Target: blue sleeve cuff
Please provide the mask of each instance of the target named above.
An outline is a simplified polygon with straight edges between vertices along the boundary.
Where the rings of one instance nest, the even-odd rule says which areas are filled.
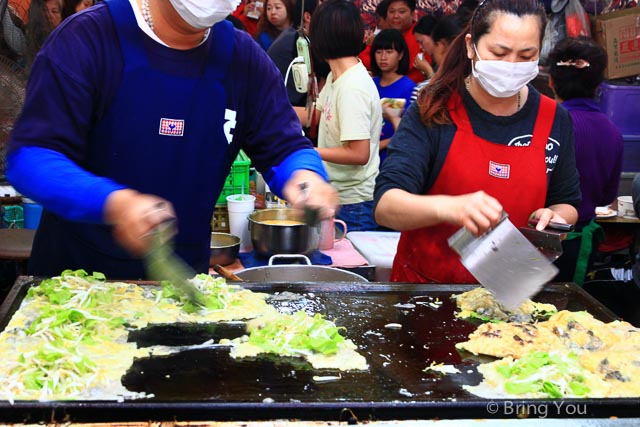
[[[114,191],[126,188],[107,178],[99,177],[85,170],[64,155],[56,151],[39,147],[22,147],[8,156],[6,174],[7,178],[17,191],[43,205],[44,208],[69,220],[94,223],[104,223],[103,210],[107,197]]]
[[[324,180],[328,182],[328,176],[322,162],[320,156],[316,150],[312,149],[302,149],[291,154],[286,158],[277,166],[273,167],[264,177],[272,192],[279,197],[283,197],[282,191],[286,183],[296,170],[309,170],[314,172],[321,176]]]

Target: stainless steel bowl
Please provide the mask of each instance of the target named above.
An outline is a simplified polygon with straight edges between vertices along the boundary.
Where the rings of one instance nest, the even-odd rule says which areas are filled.
[[[227,233],[211,232],[210,249],[210,266],[217,264],[223,266],[231,264],[235,261],[239,253],[241,239],[237,236]]]
[[[302,212],[296,209],[277,208],[271,209],[258,210],[249,215],[249,226],[252,243],[256,253],[265,256],[277,254],[307,254],[317,249],[319,244],[320,236],[319,226],[311,227],[302,221]],[[282,224],[268,224],[264,221],[282,221]],[[296,224],[286,224],[286,221],[296,221]]]

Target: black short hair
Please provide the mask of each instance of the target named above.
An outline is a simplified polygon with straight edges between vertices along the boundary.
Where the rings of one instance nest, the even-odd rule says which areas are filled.
[[[473,14],[475,9],[477,8],[479,3],[478,0],[463,0],[460,4],[455,14],[455,15],[459,17],[462,27],[465,27],[469,22]]]
[[[388,8],[390,1],[388,0],[382,0],[376,7],[375,12],[377,16],[381,17],[386,19],[387,15]]]
[[[238,29],[242,31],[246,31],[246,27],[242,21],[238,18],[236,16],[229,14],[225,19],[230,22],[231,22],[234,27],[234,28]]]
[[[359,11],[352,1],[346,0],[325,0],[317,9],[312,17],[309,34],[312,49],[318,59],[323,60],[354,56],[358,56],[361,51],[364,37],[364,25]]]
[[[313,16],[319,0],[305,0],[303,5],[303,0],[296,0],[296,2],[291,19],[291,23],[296,29],[300,26],[302,15],[306,12]]]
[[[433,30],[439,19],[432,15],[425,15],[418,20],[415,25],[413,29],[413,34],[422,34],[430,37]]]
[[[388,3],[387,8],[389,4],[395,1],[399,1],[403,2],[409,7],[411,11],[415,11],[416,9],[416,0],[388,0]]]
[[[402,54],[402,57],[399,62],[397,71],[399,74],[406,75],[409,69],[409,61],[410,53],[406,42],[401,32],[396,29],[385,29],[376,35],[372,43],[370,51],[371,71],[374,76],[379,76],[383,74],[379,67],[375,58],[375,54],[377,50],[393,49]]]
[[[442,40],[446,40],[449,44],[464,30],[460,22],[458,17],[454,15],[449,15],[441,18],[434,27],[431,33],[431,37],[434,43],[438,42]]]
[[[567,38],[560,41],[548,55],[549,73],[553,82],[553,88],[558,97],[564,100],[576,98],[594,98],[597,88],[604,79],[604,73],[607,63],[607,54],[605,49],[586,36],[577,38]],[[584,63],[585,60],[589,65],[581,67]],[[583,61],[576,63],[579,59]]]
[[[377,6],[375,10],[376,15],[386,19],[390,3],[397,1],[405,2],[412,12],[416,9],[416,0],[382,0]]]

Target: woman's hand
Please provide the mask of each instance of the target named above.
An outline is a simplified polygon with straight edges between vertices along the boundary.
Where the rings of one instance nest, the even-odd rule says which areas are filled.
[[[369,33],[365,40],[365,44],[368,46],[371,46],[376,36],[375,31],[374,33],[373,31]]]
[[[136,256],[143,256],[147,251],[151,243],[149,233],[154,227],[168,220],[175,218],[175,213],[171,203],[157,196],[149,194],[143,194],[131,189],[123,189],[110,194],[105,204],[104,213],[106,222],[112,225],[114,237],[119,244],[132,254]]]
[[[393,125],[394,130],[398,130],[397,129],[401,120],[402,111],[404,111],[397,108],[393,108],[387,104],[383,104],[382,106],[383,118]]]
[[[539,208],[530,215],[529,220],[537,220],[536,229],[539,231],[543,231],[550,222],[563,223],[570,223],[575,224],[577,217],[577,211],[571,205],[557,205],[547,208]]]
[[[248,17],[254,12],[256,6],[254,1],[250,1],[246,3],[245,2],[242,14]]]
[[[263,11],[263,6],[257,7],[256,2],[255,0],[252,0],[245,3],[244,8],[242,12],[242,14],[249,18],[253,19],[257,19],[256,16],[260,17]]]
[[[414,67],[417,69],[428,79],[432,77],[434,73],[434,71],[431,65],[426,59],[422,58],[421,59],[419,55],[417,55],[414,60]]]
[[[444,221],[461,225],[468,229],[473,235],[479,236],[495,226],[496,226],[502,215],[503,208],[498,200],[482,191],[479,191],[474,193],[451,197],[447,197],[442,205],[438,210],[438,216]]]
[[[394,108],[388,104],[383,103],[382,106],[383,117],[388,120],[392,120],[394,118],[400,118],[402,114],[400,110],[398,108]]]

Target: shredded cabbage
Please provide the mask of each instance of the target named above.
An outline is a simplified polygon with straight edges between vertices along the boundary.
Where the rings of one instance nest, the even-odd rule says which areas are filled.
[[[39,316],[29,324],[25,331],[26,335],[40,338],[34,349],[27,354],[21,354],[11,372],[16,384],[21,383],[25,390],[39,390],[41,400],[56,395],[71,395],[84,389],[96,372],[96,364],[81,353],[78,346],[80,342],[91,343],[96,341],[96,336],[101,333],[102,328],[117,328],[125,324],[125,318],[115,317],[100,310],[101,304],[112,301],[114,289],[108,286],[102,273],[94,273],[90,275],[84,270],[65,270],[60,276],[43,280],[40,284],[29,289],[26,299],[43,298],[49,303],[41,308]]]
[[[338,350],[338,344],[344,341],[344,337],[338,333],[341,328],[317,313],[312,317],[303,311],[298,311],[292,315],[282,314],[270,319],[264,324],[252,329],[249,336],[249,343],[259,347],[266,352],[281,354],[294,354],[306,351],[321,353],[327,355],[335,354]]]
[[[233,295],[243,288],[226,285],[226,281],[222,278],[214,278],[207,274],[198,274],[191,280],[201,293],[204,300],[204,308],[209,311],[223,310],[230,306],[238,304],[242,301],[235,300]],[[190,313],[196,313],[203,309],[200,305],[194,304],[181,290],[177,288],[169,281],[161,281],[161,288],[160,297],[172,300],[182,306],[183,311]]]
[[[506,391],[511,394],[543,393],[552,398],[560,398],[568,396],[584,396],[591,390],[584,384],[585,378],[581,374],[583,369],[579,364],[577,356],[573,353],[565,354],[541,352],[532,352],[527,355],[510,363],[496,366],[496,371],[507,380],[504,385]]]

